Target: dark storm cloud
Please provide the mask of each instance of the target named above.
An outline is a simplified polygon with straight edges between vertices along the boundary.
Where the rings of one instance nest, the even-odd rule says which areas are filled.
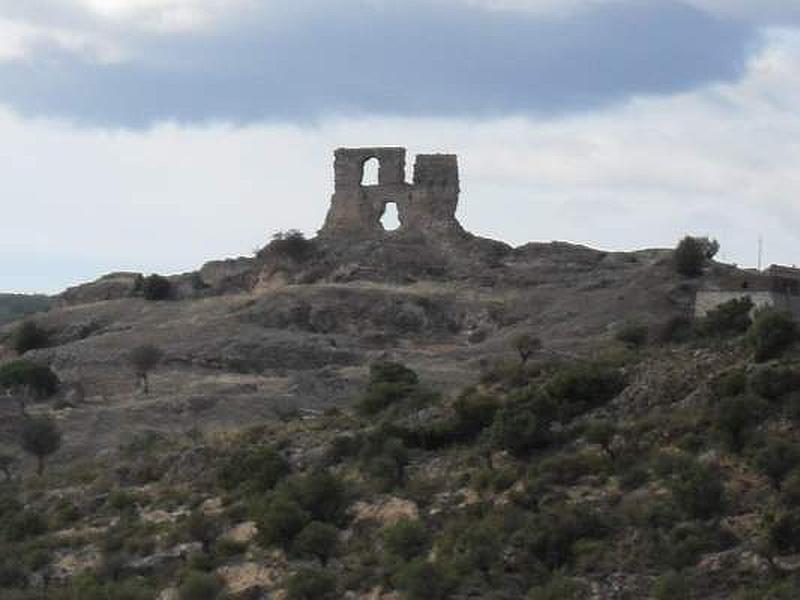
[[[338,0],[276,20],[269,13],[252,13],[248,22],[211,31],[163,35],[141,34],[126,41],[136,44],[136,58],[117,64],[99,64],[57,47],[41,47],[27,60],[0,64],[0,101],[25,115],[65,117],[87,125],[139,128],[164,120],[191,122],[222,120],[240,123],[283,120],[303,122],[334,115],[491,116],[514,114],[549,114],[600,107],[639,94],[666,94],[688,90],[709,82],[737,79],[757,38],[757,30],[743,22],[728,21],[678,3],[618,3],[560,19],[452,5],[440,6],[424,2],[360,5]]]

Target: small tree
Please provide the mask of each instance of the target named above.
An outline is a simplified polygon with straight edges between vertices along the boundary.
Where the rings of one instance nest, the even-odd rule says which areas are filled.
[[[784,439],[771,437],[763,448],[755,455],[755,464],[764,475],[768,477],[775,490],[780,491],[784,480],[789,473],[800,464],[800,447]]]
[[[10,397],[15,397],[19,403],[21,412],[25,414],[25,404],[28,399],[42,400],[51,396],[57,392],[60,381],[57,376],[48,366],[21,359],[6,364],[0,367],[0,390]]]
[[[5,481],[10,481],[12,477],[12,469],[17,461],[16,457],[10,454],[0,451],[0,469],[3,473]]]
[[[755,361],[762,362],[777,357],[798,339],[798,326],[789,312],[773,309],[765,309],[758,312],[748,332],[747,337],[755,352]]]
[[[698,237],[686,236],[679,243],[674,252],[674,257],[675,267],[678,273],[687,277],[697,277],[702,274],[704,266],[715,256],[719,249],[719,245],[716,240],[712,240],[706,237]]]
[[[617,429],[614,424],[609,421],[603,420],[598,420],[590,423],[585,432],[587,440],[591,443],[599,445],[602,449],[612,461],[616,458],[612,448],[613,441],[617,433]]]
[[[187,520],[186,525],[187,532],[193,540],[201,543],[204,552],[209,553],[212,542],[216,539],[219,533],[219,526],[217,522],[201,511],[197,510],[190,514]]]
[[[523,333],[514,337],[512,341],[512,345],[519,355],[522,364],[524,365],[530,358],[532,356],[541,349],[542,344],[540,339],[528,333]]]
[[[146,300],[155,301],[165,300],[169,299],[172,293],[172,285],[168,279],[158,274],[152,274],[142,280],[141,288],[143,295]]]
[[[23,450],[34,456],[37,460],[37,474],[42,475],[44,471],[45,459],[60,448],[62,440],[62,436],[55,423],[50,418],[26,418],[23,426],[21,440],[21,446]]]
[[[13,345],[16,352],[21,355],[30,350],[42,348],[46,347],[49,342],[49,334],[34,321],[25,321],[19,326],[14,335],[13,341]]]
[[[292,544],[292,551],[300,557],[314,557],[320,560],[321,564],[325,566],[329,560],[336,552],[338,544],[338,530],[335,526],[317,521],[313,521],[306,526],[297,536]]]
[[[163,351],[159,348],[153,345],[142,345],[132,350],[129,356],[129,361],[136,375],[141,381],[143,391],[145,395],[149,394],[149,374],[159,365],[163,358]]]

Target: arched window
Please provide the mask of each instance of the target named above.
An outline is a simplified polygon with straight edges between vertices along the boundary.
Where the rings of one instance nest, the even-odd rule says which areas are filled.
[[[362,174],[361,185],[364,186],[378,185],[379,181],[379,162],[377,158],[369,158],[364,164],[362,168]]]
[[[381,219],[381,224],[385,231],[393,231],[399,228],[400,224],[397,206],[394,202],[388,202],[385,207]]]

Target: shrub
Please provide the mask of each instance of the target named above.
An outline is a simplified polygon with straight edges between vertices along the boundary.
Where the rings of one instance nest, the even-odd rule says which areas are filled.
[[[60,382],[56,374],[48,366],[21,359],[0,366],[0,389],[30,395],[38,399],[43,399],[54,395],[57,391]]]
[[[609,528],[597,514],[581,506],[571,505],[549,507],[532,516],[526,526],[515,534],[513,543],[551,570],[559,568],[573,561],[575,542],[582,539],[601,539],[607,535]]]
[[[241,487],[252,493],[263,493],[270,490],[281,480],[289,474],[290,467],[287,461],[273,448],[262,446],[247,446],[238,449],[224,461],[218,471],[218,479],[223,488],[230,491]]]
[[[152,274],[141,281],[141,290],[144,298],[149,301],[157,301],[166,300],[170,298],[172,294],[172,283],[166,278],[157,274]]]
[[[790,506],[800,506],[800,468],[796,468],[788,473],[784,479],[781,486],[781,495],[783,502]]]
[[[660,576],[656,582],[654,593],[655,600],[666,600],[687,599],[692,597],[691,587],[686,577],[682,574],[678,572],[671,572]]]
[[[199,572],[190,572],[181,586],[179,587],[178,594],[180,600],[215,600],[220,597],[223,587],[223,583],[217,575],[209,573]]]
[[[749,297],[744,297],[730,300],[721,304],[713,309],[708,311],[705,316],[698,322],[697,329],[700,334],[708,336],[724,336],[741,334],[748,330],[751,324],[750,314],[754,306],[752,301]]]
[[[399,363],[389,362],[377,362],[370,365],[370,377],[366,391],[356,407],[359,412],[366,415],[374,415],[391,405],[403,400],[416,391],[418,384],[418,378],[415,372]]]
[[[734,397],[744,394],[747,389],[748,381],[746,373],[743,369],[732,369],[724,372],[711,381],[710,387],[713,395],[718,399]]]
[[[557,573],[546,584],[532,588],[527,595],[527,600],[581,600],[587,597],[587,591],[586,584]]]
[[[500,406],[496,400],[483,394],[473,392],[460,395],[454,405],[456,413],[456,421],[454,429],[458,432],[459,438],[465,440],[471,439],[487,427],[491,425]]]
[[[593,420],[587,426],[585,432],[586,439],[590,443],[599,445],[603,451],[607,454],[610,459],[614,460],[615,456],[612,446],[617,433],[617,428],[612,422],[605,420]]]
[[[530,358],[533,354],[540,350],[542,344],[540,339],[529,333],[523,333],[514,337],[512,341],[512,345],[519,355],[522,364],[524,365]]]
[[[48,528],[47,524],[43,517],[38,513],[31,510],[23,510],[12,515],[5,520],[4,528],[4,535],[9,541],[18,542],[44,534]]]
[[[287,589],[287,600],[333,600],[336,596],[336,579],[330,572],[322,570],[312,569],[302,569],[289,578]]]
[[[668,481],[668,486],[678,507],[691,518],[706,519],[721,514],[724,509],[724,486],[720,475],[717,469],[710,466],[699,463],[695,463],[677,473]]]
[[[629,322],[622,325],[615,334],[615,339],[633,348],[641,348],[647,343],[648,335],[648,330],[647,326],[641,323],[633,322]]]
[[[800,447],[786,440],[771,436],[767,441],[765,447],[758,451],[754,459],[757,468],[768,478],[775,489],[780,491],[784,478],[795,468],[800,465]]]
[[[305,262],[314,255],[316,247],[315,243],[311,240],[307,240],[301,231],[294,229],[283,232],[278,232],[273,235],[272,240],[268,246],[257,253],[258,257],[262,258],[270,254],[282,258],[287,258],[299,262]]]
[[[313,557],[319,559],[323,565],[326,565],[329,559],[335,554],[338,544],[338,530],[335,526],[317,521],[314,521],[310,523],[297,535],[292,544],[292,549],[293,553],[301,557]]]
[[[568,419],[605,404],[619,394],[626,386],[625,380],[620,370],[593,363],[576,363],[562,369],[552,377],[546,386],[546,390],[552,398],[559,402],[563,417]]]
[[[383,535],[384,548],[389,555],[405,561],[409,561],[415,558],[422,557],[429,549],[431,542],[431,537],[425,525],[418,520],[403,519],[384,530]]]
[[[62,437],[60,432],[53,421],[47,418],[38,417],[36,418],[27,418],[23,425],[21,439],[21,446],[24,451],[33,455],[37,460],[37,472],[40,476],[44,470],[45,458],[56,452],[61,446]]]
[[[550,429],[552,421],[537,414],[528,406],[508,406],[499,410],[495,416],[492,426],[490,438],[493,446],[505,450],[518,457],[523,457],[535,449],[547,447],[553,441]]]
[[[779,552],[784,553],[793,553],[800,552],[800,511],[794,510],[790,510],[782,513],[773,519],[767,528],[767,534],[769,543]]]
[[[715,256],[719,249],[719,243],[715,240],[711,240],[706,237],[698,237],[686,236],[678,243],[673,256],[676,271],[680,274],[686,277],[698,277],[703,273],[703,269],[707,262]]]
[[[724,398],[716,404],[713,417],[713,426],[729,449],[734,452],[740,452],[746,443],[747,437],[752,428],[758,423],[763,416],[764,408],[763,403],[758,398],[746,395],[729,398]]]
[[[663,323],[655,327],[654,334],[655,339],[661,343],[680,343],[688,341],[691,337],[693,332],[692,321],[684,316],[678,315],[670,318]]]
[[[258,525],[260,541],[267,545],[279,545],[288,548],[296,536],[312,521],[316,521],[338,525],[344,522],[348,500],[345,488],[341,481],[329,473],[320,471],[283,480],[267,502],[256,508],[256,520]]]
[[[294,538],[310,521],[310,516],[296,501],[286,495],[277,495],[256,512],[255,519],[257,523],[259,542],[267,546],[276,545],[288,547]]]
[[[392,582],[396,587],[404,592],[404,596],[409,600],[442,600],[448,596],[453,584],[446,571],[436,563],[429,562],[423,559],[416,559],[403,566],[392,578]]]
[[[144,394],[149,394],[149,374],[159,365],[163,358],[163,351],[156,346],[149,344],[136,347],[132,350],[127,358],[136,375],[140,379]]]
[[[216,538],[219,533],[219,523],[201,511],[196,509],[189,516],[185,524],[187,532],[192,539],[202,544],[203,552],[209,553],[211,544]]]
[[[751,389],[757,394],[769,400],[777,400],[796,390],[800,389],[800,372],[790,367],[778,366],[763,366],[754,372],[751,376],[749,382]]]
[[[797,325],[792,316],[789,312],[772,309],[765,309],[757,312],[748,332],[747,338],[754,350],[754,357],[757,362],[762,362],[777,357],[797,340],[798,334]]]
[[[13,337],[13,346],[15,351],[20,355],[30,350],[45,348],[49,343],[49,333],[33,321],[24,321],[17,329]]]

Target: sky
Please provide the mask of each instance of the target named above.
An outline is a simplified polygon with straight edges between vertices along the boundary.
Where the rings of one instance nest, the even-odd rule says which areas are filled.
[[[720,242],[723,261],[755,265],[759,235],[764,238],[765,263],[800,264],[800,3],[787,0],[251,0],[0,0],[0,291],[53,293],[115,270],[174,273],[195,269],[208,260],[250,254],[278,231],[295,227],[312,236],[323,222],[332,190],[332,151],[341,146],[406,146],[410,153],[458,153],[463,186],[458,218],[469,231],[517,245],[532,241],[563,240],[611,250],[669,247],[686,234],[715,236]]]

